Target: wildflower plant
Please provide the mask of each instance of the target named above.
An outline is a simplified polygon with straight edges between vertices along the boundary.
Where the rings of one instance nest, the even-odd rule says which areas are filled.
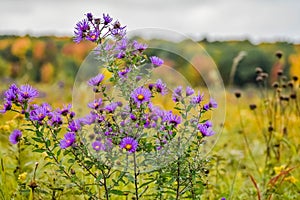
[[[5,93],[5,98],[1,113],[15,112],[23,115],[26,122],[21,129],[13,131],[9,139],[13,145],[23,140],[23,144],[32,148],[33,152],[42,153],[47,161],[43,167],[55,167],[56,171],[67,183],[72,185],[71,189],[90,199],[110,199],[117,195],[138,198],[144,197],[159,199],[171,198],[176,199],[184,197],[195,199],[200,197],[204,189],[205,177],[208,173],[207,166],[209,159],[201,156],[201,148],[205,143],[206,138],[215,134],[211,120],[202,116],[217,108],[218,104],[213,98],[205,101],[205,95],[199,91],[195,92],[193,88],[179,86],[175,88],[169,88],[163,80],[159,79],[153,82],[150,78],[153,69],[162,67],[164,63],[163,59],[156,56],[148,56],[144,53],[149,45],[129,40],[126,35],[126,27],[105,13],[100,19],[89,12],[84,19],[76,24],[74,41],[78,43],[84,40],[88,40],[97,44],[94,55],[103,68],[98,75],[90,76],[86,83],[93,92],[95,98],[85,106],[89,109],[88,114],[79,118],[70,105],[55,109],[46,103],[34,104],[34,98],[38,96],[38,91],[29,85],[18,86],[13,83]],[[171,99],[174,104],[173,109],[167,110],[156,104],[154,100],[157,96]],[[40,189],[38,181],[34,178],[29,185],[32,193]],[[49,190],[44,194],[51,194]],[[116,94],[112,95],[112,89]]]

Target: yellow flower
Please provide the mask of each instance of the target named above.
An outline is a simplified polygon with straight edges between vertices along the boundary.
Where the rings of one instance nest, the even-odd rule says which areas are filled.
[[[288,181],[292,183],[296,183],[298,181],[294,176],[290,176],[283,179],[286,181]]]
[[[18,176],[18,180],[21,180],[19,181],[24,182],[25,181],[27,176],[27,172],[24,172]]]
[[[285,168],[285,165],[280,165],[282,166],[274,167],[275,174],[277,175],[281,173]]]

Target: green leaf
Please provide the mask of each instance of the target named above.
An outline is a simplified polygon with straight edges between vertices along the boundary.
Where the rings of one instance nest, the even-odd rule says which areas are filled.
[[[46,146],[47,148],[51,146],[51,143],[49,139],[47,139],[46,142]]]
[[[34,149],[33,152],[36,152],[41,153],[45,152],[45,149]]]
[[[120,190],[112,189],[114,190],[110,190],[109,192],[116,195],[124,195],[124,192]]]
[[[32,139],[37,142],[40,143],[44,143],[42,140],[42,139],[35,137],[32,138]]]

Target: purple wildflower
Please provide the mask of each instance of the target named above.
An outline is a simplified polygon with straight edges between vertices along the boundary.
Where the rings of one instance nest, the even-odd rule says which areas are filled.
[[[119,59],[125,58],[126,54],[125,51],[119,51],[119,53],[115,56]]]
[[[103,143],[99,141],[96,141],[92,143],[92,146],[94,150],[98,151],[102,150],[103,152],[105,149],[105,147]]]
[[[194,94],[194,91],[191,87],[187,86],[186,91],[186,96],[190,96]]]
[[[120,143],[120,148],[123,149],[127,149],[125,150],[131,153],[133,153],[137,150],[138,144],[138,143],[134,138],[128,137],[126,137],[122,139]]]
[[[72,106],[71,104],[66,105],[68,106],[64,105],[62,109],[58,111],[61,115],[66,116],[70,113],[70,110]]]
[[[111,34],[114,36],[118,36],[122,38],[123,37],[126,35],[126,29],[125,31],[126,26],[122,27],[121,26],[120,22],[118,21],[116,21],[113,25],[113,29],[111,29]]]
[[[181,123],[181,119],[180,116],[176,115],[173,114],[172,111],[168,111],[170,112],[166,112],[163,118],[163,121],[165,121],[169,123],[169,124],[173,124],[175,127],[179,124]]]
[[[46,106],[39,106],[33,110],[31,110],[29,114],[29,118],[33,121],[35,121],[42,122],[48,114],[49,112]]]
[[[1,110],[0,111],[1,114],[4,114],[6,111],[11,110],[12,106],[12,105],[11,101],[6,101],[3,106],[3,109]]]
[[[70,131],[74,132],[78,132],[76,131],[80,130],[81,126],[80,122],[82,121],[78,119],[75,120],[73,120],[69,122],[68,127],[70,130]]]
[[[31,86],[27,84],[26,85],[22,85],[20,86],[19,95],[18,97],[20,102],[29,101],[34,98],[38,96],[39,95],[38,91]]]
[[[199,91],[197,96],[196,94],[196,96],[192,97],[191,102],[191,104],[196,105],[198,104],[203,100],[204,94],[200,94],[200,93]]]
[[[111,21],[112,23],[113,18],[110,17],[109,14],[106,15],[103,13],[104,24],[106,25],[110,23]]]
[[[203,106],[204,110],[208,110],[212,108],[217,108],[218,105],[216,101],[212,98],[210,98],[210,100],[208,104],[206,104]]]
[[[102,74],[98,74],[98,75],[92,78],[88,81],[88,85],[93,86],[99,86],[103,79],[104,79],[104,75]]]
[[[48,114],[49,119],[48,124],[51,126],[58,126],[62,125],[63,121],[62,120],[61,114],[58,112],[55,111]]]
[[[165,83],[162,82],[161,79],[158,79],[155,85],[156,89],[157,92],[162,94],[163,95],[167,94],[168,91]]]
[[[78,22],[76,25],[74,33],[75,35],[74,39],[73,39],[75,43],[79,43],[80,42],[85,38],[86,34],[86,33],[90,28],[87,20],[83,20],[83,21]]]
[[[11,144],[17,144],[20,140],[22,136],[22,132],[19,130],[17,129],[15,130],[11,133],[9,137],[9,142],[10,140]]]
[[[132,44],[134,49],[140,52],[141,52],[147,49],[148,45],[146,44],[138,43],[135,39]]]
[[[143,87],[138,87],[140,88],[136,88],[131,94],[131,96],[135,103],[139,106],[144,103],[149,102],[151,97],[151,93],[150,90],[147,89]]]
[[[87,34],[86,39],[93,42],[97,41],[100,35],[99,31],[98,30],[94,30],[92,31],[91,31]]]
[[[150,60],[153,65],[157,66],[161,66],[164,62],[162,59],[156,56],[152,56],[151,58],[150,56]]]
[[[60,148],[65,149],[71,146],[75,143],[76,139],[76,137],[75,133],[71,132],[66,133],[64,136],[64,140],[63,138],[60,142]]]
[[[93,21],[93,17],[92,13],[88,13],[86,14],[88,21]]]
[[[198,129],[201,133],[203,137],[210,136],[214,135],[215,133],[212,129],[211,125],[213,124],[210,123],[206,123],[202,124],[199,124],[197,128],[198,128]]]
[[[179,102],[181,100],[182,96],[182,86],[178,86],[177,89],[176,87],[172,95],[172,100],[175,102]]]
[[[121,70],[118,72],[119,77],[123,78],[127,78],[127,74],[131,71],[130,70],[129,68],[125,68]]]
[[[100,120],[100,118],[96,113],[92,112],[91,113],[80,119],[80,124],[85,125],[90,125],[96,122],[96,120],[99,122],[103,120]]]
[[[118,107],[118,103],[116,102],[114,102],[110,104],[106,106],[105,105],[105,110],[110,113],[113,113],[116,109]]]
[[[92,109],[98,110],[102,104],[102,99],[100,98],[98,99],[97,99],[92,102],[88,104],[88,107]]]
[[[14,84],[13,84],[8,88],[10,89],[6,90],[4,94],[5,96],[6,101],[8,101],[12,102],[17,100],[17,95],[19,92],[19,88]]]
[[[119,51],[125,51],[127,47],[128,42],[127,38],[124,38],[118,42],[117,43],[115,49]]]

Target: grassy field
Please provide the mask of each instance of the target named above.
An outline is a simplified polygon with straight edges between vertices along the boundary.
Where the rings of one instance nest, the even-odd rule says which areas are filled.
[[[298,81],[294,81],[291,87],[282,82],[273,89],[246,89],[239,91],[228,90],[226,100],[226,118],[221,130],[215,137],[217,141],[215,146],[207,156],[210,160],[205,184],[198,187],[203,187],[201,199],[247,199],[298,199],[300,192],[300,184],[299,180],[300,174],[299,166],[300,156],[300,139],[299,135],[300,129],[300,116],[297,96],[291,98],[290,94],[298,94],[299,86]],[[87,199],[84,195],[76,194],[76,190],[72,190],[72,185],[65,183],[63,178],[52,178],[58,175],[54,168],[49,168],[42,166],[48,162],[46,156],[33,152],[29,149],[23,148],[19,152],[17,147],[9,144],[8,139],[9,135],[13,129],[19,127],[22,123],[18,116],[8,115],[0,115],[1,166],[0,187],[0,199],[25,199],[32,198],[32,193],[29,187],[35,175],[37,186],[37,193],[34,199],[44,199],[46,194],[52,191],[52,199]],[[56,106],[60,106],[71,101],[71,86],[59,87],[55,85],[38,85],[38,89],[45,92],[40,100],[51,102]],[[123,197],[117,196],[111,199],[127,199],[131,196],[126,195]],[[39,162],[39,166],[35,172],[35,162]],[[130,189],[133,185],[121,186]],[[2,85],[1,91],[7,86]],[[146,197],[143,199],[153,199]],[[50,193],[47,198],[51,197]],[[290,97],[285,99],[282,97]]]

